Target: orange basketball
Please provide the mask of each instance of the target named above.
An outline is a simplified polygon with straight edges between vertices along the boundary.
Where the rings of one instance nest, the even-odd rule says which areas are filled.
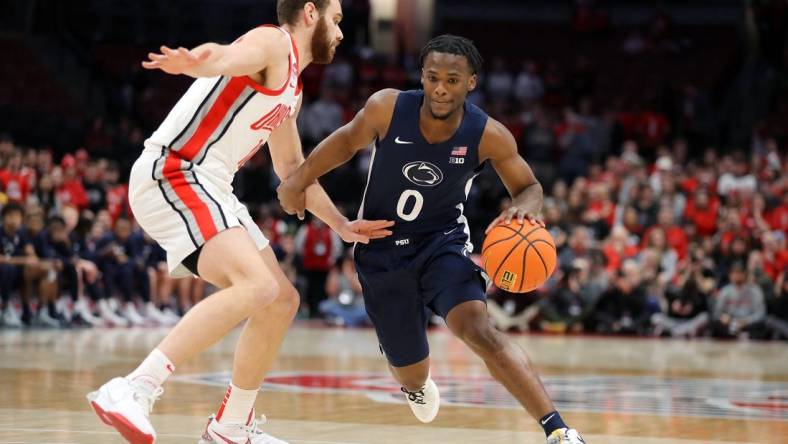
[[[542,285],[551,275],[557,263],[557,254],[554,240],[546,229],[538,225],[533,225],[526,219],[522,225],[515,219],[509,225],[499,224],[492,229],[484,240],[481,256],[483,267],[490,278],[497,287],[510,292],[521,293],[532,291]]]

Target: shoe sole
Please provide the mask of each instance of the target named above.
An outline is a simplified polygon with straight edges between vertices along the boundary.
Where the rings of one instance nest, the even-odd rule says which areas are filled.
[[[105,424],[114,428],[131,444],[153,444],[155,440],[154,436],[144,433],[137,428],[127,419],[122,415],[115,413],[106,411],[101,408],[96,401],[90,401],[91,406],[101,421]]]

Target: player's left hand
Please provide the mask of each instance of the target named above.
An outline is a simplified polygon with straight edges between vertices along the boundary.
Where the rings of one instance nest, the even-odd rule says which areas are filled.
[[[363,219],[357,219],[357,220],[345,222],[337,231],[338,235],[346,242],[350,243],[359,242],[364,244],[368,243],[370,239],[378,239],[386,237],[394,233],[386,228],[394,226],[394,221],[380,220],[371,221]]]
[[[291,215],[296,214],[300,220],[304,220],[306,201],[305,189],[298,189],[293,186],[293,181],[285,179],[277,188],[277,196],[283,209],[286,213]]]
[[[208,58],[211,54],[211,49],[203,49],[199,54],[195,54],[194,52],[182,47],[176,49],[172,49],[166,46],[160,46],[161,53],[148,53],[149,61],[143,61],[142,66],[147,69],[160,69],[170,74],[182,74],[188,69],[200,64]]]
[[[489,224],[484,233],[487,234],[491,231],[493,227],[499,224],[509,224],[513,219],[517,219],[522,224],[527,219],[531,224],[546,227],[543,221],[539,216],[538,210],[520,206],[511,206],[505,210]]]

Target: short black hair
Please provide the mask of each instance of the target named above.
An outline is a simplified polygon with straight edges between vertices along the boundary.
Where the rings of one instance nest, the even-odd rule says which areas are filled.
[[[65,226],[65,219],[60,216],[57,215],[50,217],[47,222],[47,226],[50,226],[58,224],[64,226]]]
[[[0,213],[0,217],[4,218],[8,214],[13,212],[17,212],[23,215],[25,214],[24,207],[20,204],[16,202],[8,202],[2,209]]]
[[[432,38],[422,49],[420,57],[422,68],[428,53],[435,52],[452,54],[465,57],[473,73],[476,74],[481,70],[483,63],[483,58],[474,44],[472,40],[459,36],[448,34],[445,34]]]

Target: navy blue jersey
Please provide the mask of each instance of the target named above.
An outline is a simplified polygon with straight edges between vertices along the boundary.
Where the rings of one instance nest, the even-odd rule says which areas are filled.
[[[392,237],[372,243],[394,241],[403,244],[411,241],[410,237],[422,237],[441,231],[460,230],[469,232],[463,210],[473,179],[482,169],[479,160],[479,143],[487,121],[487,114],[474,105],[465,101],[462,121],[455,133],[445,142],[431,144],[426,141],[420,130],[419,121],[420,110],[423,100],[423,90],[413,90],[399,93],[386,136],[376,141],[372,156],[368,181],[361,207],[361,217],[370,220],[395,220]]]
[[[11,235],[7,234],[4,229],[0,228],[0,248],[3,248],[1,253],[7,257],[18,256],[26,256],[25,250],[26,246],[30,243],[25,233],[22,229]]]

